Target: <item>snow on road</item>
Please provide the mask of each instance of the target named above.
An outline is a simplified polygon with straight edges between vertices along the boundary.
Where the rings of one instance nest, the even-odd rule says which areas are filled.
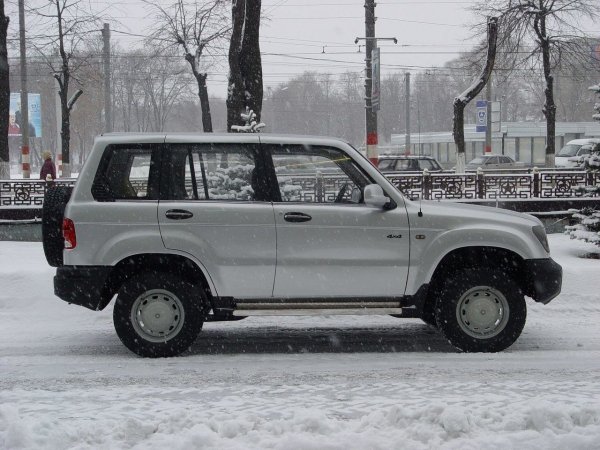
[[[99,313],[67,304],[51,295],[53,270],[45,264],[40,243],[0,242],[0,449],[126,448],[315,449],[461,448],[600,449],[600,261],[577,257],[594,247],[558,234],[549,236],[554,257],[564,268],[563,294],[546,306],[528,302],[529,314],[523,336],[508,350],[499,354],[460,354],[435,331],[418,320],[376,316],[257,318],[228,323],[207,323],[197,342],[184,357],[155,360],[141,359],[123,348],[112,327],[112,306]]]

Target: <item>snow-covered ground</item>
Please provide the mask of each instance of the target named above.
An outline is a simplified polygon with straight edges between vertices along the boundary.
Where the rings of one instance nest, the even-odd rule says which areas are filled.
[[[443,448],[466,449],[587,449],[600,448],[600,260],[578,258],[595,247],[560,235],[549,236],[554,257],[564,268],[563,293],[547,306],[529,303],[529,317],[522,337],[508,350],[499,354],[460,354],[433,329],[416,320],[387,317],[333,317],[253,318],[231,323],[208,323],[197,342],[185,357],[155,360],[138,358],[123,347],[112,329],[112,306],[99,313],[65,303],[52,295],[52,269],[46,265],[40,243],[0,242],[0,449],[127,448],[150,449],[228,448],[335,449]]]

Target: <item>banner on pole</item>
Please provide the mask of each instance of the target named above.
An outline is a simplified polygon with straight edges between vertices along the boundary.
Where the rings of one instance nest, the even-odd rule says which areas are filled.
[[[372,75],[371,98],[371,107],[372,111],[380,111],[380,49],[377,47],[372,50],[371,59]]]
[[[41,106],[41,96],[37,93],[29,93],[28,96],[29,109],[28,107],[29,119],[29,136],[30,138],[42,136]],[[22,118],[21,97],[20,93],[10,93],[9,123],[8,136],[22,136],[22,128],[25,124],[22,123]]]

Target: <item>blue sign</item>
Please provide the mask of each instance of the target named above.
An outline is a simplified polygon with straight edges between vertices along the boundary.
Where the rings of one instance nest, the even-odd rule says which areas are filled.
[[[476,103],[476,132],[486,132],[487,126],[487,100],[478,100]]]

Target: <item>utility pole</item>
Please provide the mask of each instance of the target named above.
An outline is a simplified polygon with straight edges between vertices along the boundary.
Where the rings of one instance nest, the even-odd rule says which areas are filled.
[[[109,24],[105,23],[102,31],[104,47],[103,50],[104,83],[104,108],[105,130],[107,132],[113,132],[112,122],[111,84],[110,75],[110,31]]]
[[[492,94],[492,74],[491,72],[489,78],[486,84],[487,113],[486,132],[485,149],[485,153],[492,153],[492,116],[491,112]]]
[[[406,122],[405,127],[406,131],[405,138],[405,154],[409,155],[411,152],[411,144],[410,121],[410,74],[408,71],[405,75],[405,118]]]
[[[21,152],[22,156],[22,166],[23,178],[30,178],[30,161],[29,138],[28,92],[27,87],[26,45],[25,40],[25,27],[24,0],[19,0],[18,4],[19,14],[20,57],[21,80],[20,103],[21,101],[20,114],[20,128],[22,140]]]
[[[372,109],[371,95],[372,91],[372,55],[373,49],[377,47],[377,42],[375,38],[375,0],[365,0],[365,33],[366,43],[365,48],[366,52],[365,59],[366,65],[365,76],[366,124],[366,138],[367,156],[372,163],[377,167],[378,163],[378,141],[377,112]]]

